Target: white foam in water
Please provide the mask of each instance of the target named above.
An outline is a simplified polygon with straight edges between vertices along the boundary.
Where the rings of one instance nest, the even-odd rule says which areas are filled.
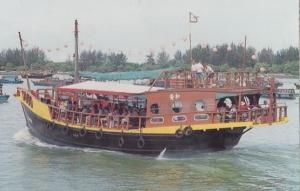
[[[34,145],[40,147],[51,148],[49,149],[56,148],[62,148],[59,146],[50,144],[43,142],[37,138],[31,135],[27,129],[23,129],[19,131],[13,136],[13,137],[16,142],[19,143],[24,143],[28,145]]]
[[[165,160],[164,155],[166,151],[166,148],[164,148],[160,153],[158,157],[157,156],[157,160],[164,160],[164,158]]]
[[[122,153],[114,151],[103,150],[99,149],[88,148],[84,148],[69,146],[60,146],[43,142],[37,138],[33,136],[29,133],[28,129],[23,129],[19,131],[13,136],[13,138],[17,144],[24,144],[30,145],[47,148],[50,149],[62,149],[74,151],[79,151],[95,153],[101,152],[105,152],[122,154]]]

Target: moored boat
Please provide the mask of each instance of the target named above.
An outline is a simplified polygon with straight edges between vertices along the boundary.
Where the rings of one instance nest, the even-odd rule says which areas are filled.
[[[296,96],[295,89],[291,88],[277,88],[275,94],[277,99],[296,99]],[[262,97],[269,97],[269,94],[263,94]]]
[[[8,98],[9,100],[9,95],[3,93],[2,89],[3,85],[3,84],[0,83],[0,103],[7,102]]]
[[[23,79],[22,81],[18,76],[19,75],[2,75],[0,79],[0,83],[5,84],[19,84],[23,83]]]
[[[40,79],[49,77],[53,76],[54,73],[50,71],[31,71],[29,72],[22,72],[21,75],[22,78],[26,78],[28,75],[28,78],[35,79]]]
[[[274,124],[279,124],[287,122],[287,107],[277,105],[275,93],[276,89],[273,77],[266,79],[259,76],[241,72],[222,75],[217,73],[209,78],[198,78],[189,71],[166,71],[149,86],[104,82],[87,81],[65,86],[59,87],[52,93],[50,89],[44,90],[31,91],[24,89],[17,89],[16,97],[21,102],[29,131],[35,136],[49,143],[61,145],[70,145],[103,149],[142,154],[157,154],[165,149],[169,152],[177,152],[201,150],[216,150],[229,149],[237,145],[242,135],[254,127],[259,127]],[[261,94],[269,94],[269,100],[261,99]]]
[[[41,80],[35,81],[32,80],[32,83],[36,86],[49,86],[54,87],[59,86],[72,84],[73,82],[73,80],[71,79],[66,79],[62,80],[58,78],[46,78]]]

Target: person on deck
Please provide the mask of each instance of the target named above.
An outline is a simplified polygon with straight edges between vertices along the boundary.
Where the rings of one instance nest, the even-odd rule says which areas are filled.
[[[202,80],[204,77],[204,68],[200,61],[196,62],[193,60],[191,68],[191,71],[194,75],[195,73],[197,78]]]
[[[210,65],[205,65],[205,71],[208,77],[209,78],[213,78],[214,74],[214,71]]]

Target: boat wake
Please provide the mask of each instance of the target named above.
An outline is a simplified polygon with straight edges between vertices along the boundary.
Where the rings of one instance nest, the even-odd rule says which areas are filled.
[[[37,138],[33,136],[29,133],[28,129],[23,129],[19,131],[13,136],[14,141],[15,139],[16,144],[24,146],[22,145],[26,144],[25,145],[41,147],[41,148],[54,149],[62,150],[75,151],[87,152],[94,153],[99,153],[104,152],[109,153],[124,154],[119,152],[113,151],[104,150],[98,149],[88,148],[84,148],[72,146],[60,146],[46,143]]]
[[[164,148],[160,153],[156,159],[159,160],[163,160],[167,158],[164,158],[164,155],[166,151],[166,148]]]

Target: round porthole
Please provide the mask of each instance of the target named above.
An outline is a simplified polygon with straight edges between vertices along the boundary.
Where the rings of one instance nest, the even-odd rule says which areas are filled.
[[[195,106],[197,111],[200,112],[205,110],[205,105],[204,101],[200,100],[198,100],[197,102],[196,100]]]
[[[150,108],[151,113],[156,114],[160,113],[159,112],[159,105],[156,103],[155,103],[151,105]]]
[[[182,111],[182,102],[177,100],[173,102],[172,105],[172,110],[176,113],[178,113]]]

